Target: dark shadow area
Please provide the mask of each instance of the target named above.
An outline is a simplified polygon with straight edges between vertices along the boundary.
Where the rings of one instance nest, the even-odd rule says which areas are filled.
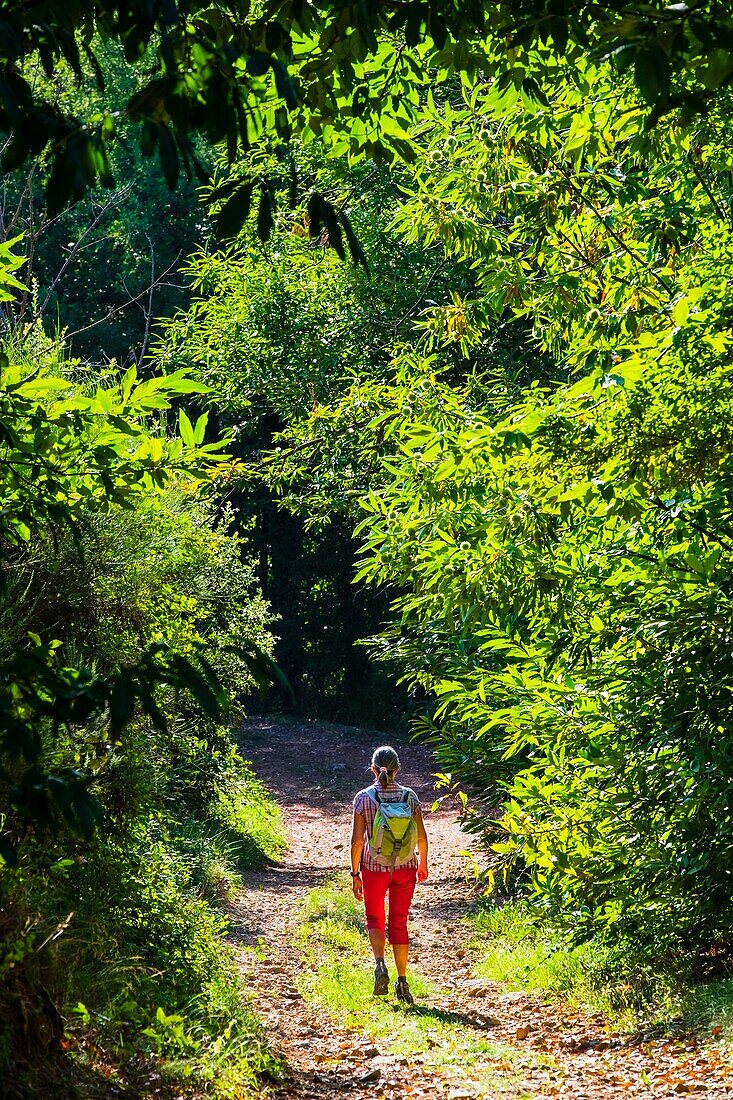
[[[369,767],[373,749],[387,741],[396,749],[401,761],[400,783],[413,788],[429,809],[434,795],[433,760],[429,749],[424,745],[398,737],[388,737],[381,731],[274,716],[246,719],[235,735],[240,751],[265,780],[281,804],[289,808],[297,806],[299,814],[322,813],[333,807],[334,814],[343,814],[343,802],[350,803],[355,793],[373,781]]]
[[[467,1013],[428,1007],[417,1004],[412,1005],[396,1004],[392,1006],[395,1012],[410,1015],[415,1015],[425,1019],[431,1019],[441,1023],[465,1026],[484,1032],[491,1032],[499,1024],[487,1017],[473,1016]]]

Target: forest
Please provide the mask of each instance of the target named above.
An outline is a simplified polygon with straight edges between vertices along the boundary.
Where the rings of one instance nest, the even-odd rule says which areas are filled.
[[[474,952],[518,960],[500,980],[526,991],[549,958],[576,974],[546,988],[564,1003],[586,1003],[637,1034],[711,1036],[718,1073],[706,1096],[730,1096],[733,1051],[733,10],[721,3],[452,0],[160,0],[0,1],[0,1097],[309,1097],[337,1086],[290,1084],[273,1022],[258,1008],[232,922],[263,967],[273,964],[254,917],[233,918],[251,875],[278,868],[293,837],[261,730],[304,729],[318,800],[341,767],[333,731],[364,730],[430,754],[436,813],[460,816]],[[331,880],[348,881],[348,857],[334,846],[332,878],[314,879],[304,927],[324,959],[352,949],[353,921]],[[454,1096],[555,1096],[548,1084],[474,1085]],[[448,1091],[390,1092],[360,1077],[366,1096],[449,1096]],[[304,986],[294,998],[346,996]]]

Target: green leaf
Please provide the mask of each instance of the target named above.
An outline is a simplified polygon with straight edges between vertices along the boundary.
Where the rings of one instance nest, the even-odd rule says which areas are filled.
[[[257,217],[257,232],[261,241],[265,243],[269,240],[274,226],[274,201],[269,188],[264,184],[262,184],[260,200]]]
[[[265,75],[273,64],[273,59],[271,55],[263,51],[253,51],[249,56],[246,63],[248,72],[254,76],[261,76]]]
[[[118,736],[134,716],[134,696],[132,676],[129,670],[123,670],[118,676],[111,693],[109,706],[111,727],[113,735]]]
[[[193,426],[189,418],[184,409],[179,409],[179,432],[185,444],[190,447],[195,446],[196,440]]]
[[[8,867],[16,867],[18,864],[17,852],[15,847],[7,833],[0,833],[0,858]]]
[[[169,189],[175,190],[180,172],[180,161],[177,147],[170,129],[167,125],[162,124],[157,127],[159,157],[164,176]]]
[[[213,218],[217,236],[221,240],[236,237],[242,229],[250,213],[251,201],[256,181],[251,179],[234,191]]]
[[[350,221],[346,213],[342,211],[340,217],[349,248],[351,256],[353,262],[362,266],[365,272],[369,274],[369,268],[366,256],[360,243],[357,238]]]
[[[671,80],[671,71],[669,59],[666,54],[656,42],[651,42],[640,47],[637,51],[635,61],[635,80],[646,102],[651,105],[655,105],[660,101],[664,101],[669,97]]]

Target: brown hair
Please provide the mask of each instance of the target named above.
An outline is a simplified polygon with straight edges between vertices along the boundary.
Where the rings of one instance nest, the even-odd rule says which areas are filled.
[[[399,759],[397,753],[391,746],[383,745],[374,750],[371,766],[379,771],[378,780],[382,788],[386,788],[389,782],[393,779],[395,772],[399,769],[400,765]]]

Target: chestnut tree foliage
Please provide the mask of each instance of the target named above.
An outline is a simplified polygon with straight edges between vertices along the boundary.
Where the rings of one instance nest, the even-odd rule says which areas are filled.
[[[409,245],[436,249],[449,268],[446,297],[421,304],[409,347],[398,337],[390,371],[361,369],[351,385],[317,401],[309,415],[295,413],[265,463],[286,504],[315,524],[335,511],[351,516],[363,545],[359,580],[394,592],[392,624],[372,647],[401,663],[406,683],[435,700],[422,724],[449,776],[474,797],[469,822],[492,846],[502,876],[521,870],[538,905],[576,936],[624,935],[655,949],[729,943],[733,934],[730,663],[731,529],[731,132],[725,92],[703,117],[679,110],[652,130],[631,78],[620,82],[609,64],[580,59],[560,68],[544,102],[492,75],[428,95],[411,135],[411,167],[402,181],[392,226]],[[498,353],[497,335],[524,332],[520,377]],[[464,371],[453,366],[456,349],[463,354]]]
[[[497,825],[477,810],[473,822],[504,859],[528,867],[537,902],[580,936],[604,929],[668,943],[729,941],[732,929],[729,884],[733,870],[729,688],[731,539],[730,400],[730,128],[724,113],[648,135],[622,91],[600,72],[587,69],[572,92],[560,91],[548,108],[520,109],[488,85],[471,88],[462,106],[435,110],[417,139],[431,156],[400,216],[407,234],[433,233],[457,259],[476,270],[476,293],[424,318],[427,340],[455,339],[469,347],[488,327],[518,316],[530,321],[536,345],[567,364],[574,377],[554,389],[536,386],[485,417],[465,397],[433,386],[434,400],[400,422],[384,483],[365,498],[363,577],[401,586],[394,632],[412,679],[435,692],[438,745],[447,769],[484,798],[500,784],[505,812]]]
[[[337,149],[383,158],[411,158],[408,133],[420,110],[422,92],[429,80],[461,73],[466,79],[491,70],[503,90],[514,88],[543,102],[562,65],[610,58],[618,71],[630,71],[652,122],[675,109],[689,116],[708,107],[732,76],[733,17],[724,5],[709,0],[688,4],[565,3],[554,0],[529,0],[525,3],[442,0],[368,0],[353,4],[328,0],[278,0],[260,5],[246,0],[163,0],[75,0],[71,3],[2,1],[0,14],[0,127],[9,137],[2,157],[5,171],[48,153],[47,202],[52,214],[96,184],[114,186],[108,144],[131,123],[138,128],[143,152],[158,155],[168,185],[175,187],[181,169],[206,173],[196,152],[196,136],[225,145],[231,160],[263,133],[286,145],[294,135],[322,135]],[[112,43],[119,43],[139,83],[132,95],[86,117],[69,112],[33,80],[38,65],[51,78],[59,65],[68,65],[81,81],[93,78],[103,91]],[[271,195],[265,180],[259,193],[260,235],[269,235]],[[228,194],[242,217],[248,204],[241,192]]]

